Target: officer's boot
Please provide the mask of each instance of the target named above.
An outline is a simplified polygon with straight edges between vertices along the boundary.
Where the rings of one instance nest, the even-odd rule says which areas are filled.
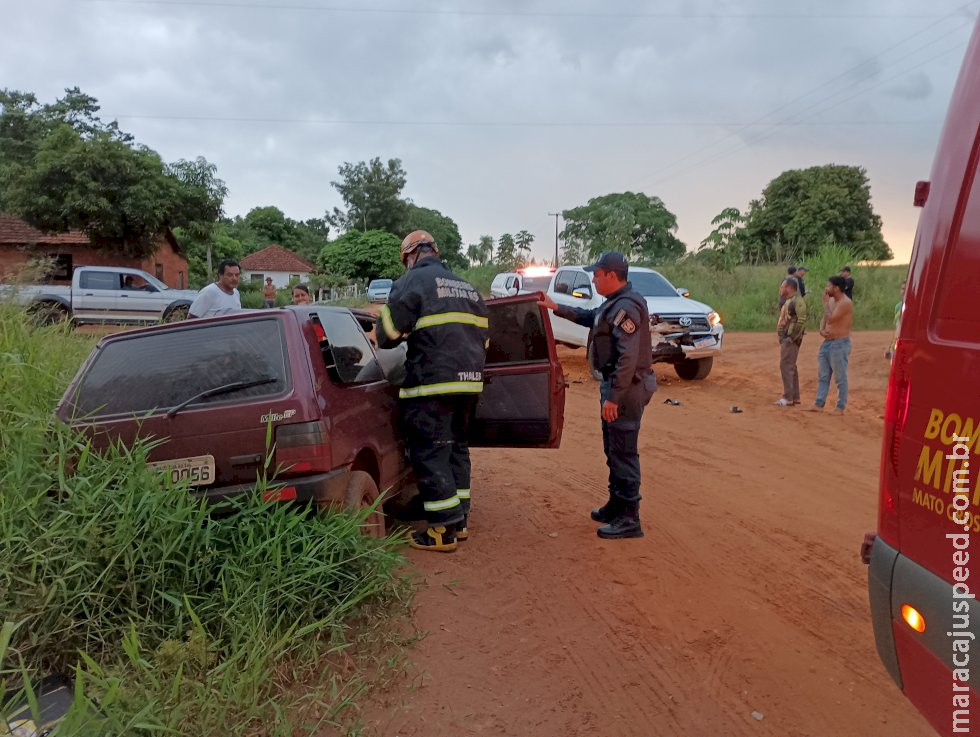
[[[638,508],[622,510],[614,520],[602,526],[597,529],[597,534],[600,538],[607,539],[614,539],[637,538],[645,536],[640,523]]]
[[[608,524],[615,520],[618,514],[618,504],[616,499],[610,494],[609,500],[601,507],[592,510],[590,514],[592,521]]]
[[[456,550],[458,546],[456,534],[456,524],[445,525],[438,524],[432,525],[422,531],[409,532],[408,539],[409,546],[416,549],[443,552],[451,552]]]
[[[456,537],[457,541],[463,541],[468,539],[468,515],[465,514],[461,522],[456,525]]]

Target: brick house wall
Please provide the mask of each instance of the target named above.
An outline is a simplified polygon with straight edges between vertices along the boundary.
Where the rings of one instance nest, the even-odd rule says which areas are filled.
[[[50,234],[42,233],[18,219],[0,215],[0,282],[4,282],[7,276],[20,270],[30,261],[42,257],[55,258],[61,267],[61,273],[54,274],[47,280],[54,284],[68,284],[71,280],[71,270],[80,266],[110,266],[136,268],[155,276],[172,288],[187,288],[188,268],[186,259],[180,251],[176,240],[169,231],[159,238],[160,245],[152,255],[142,260],[124,255],[113,251],[94,247],[84,234],[76,232]]]

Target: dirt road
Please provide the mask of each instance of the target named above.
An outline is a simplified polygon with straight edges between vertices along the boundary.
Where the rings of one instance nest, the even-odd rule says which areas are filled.
[[[376,737],[707,737],[927,737],[932,731],[900,694],[879,664],[869,623],[865,569],[857,555],[864,532],[875,528],[878,452],[890,333],[863,333],[856,336],[851,363],[851,404],[844,418],[779,408],[778,349],[772,335],[730,334],[725,355],[706,382],[680,382],[668,367],[657,371],[662,386],[650,406],[641,434],[644,540],[597,540],[587,511],[604,500],[606,475],[597,418],[597,385],[586,376],[583,351],[561,350],[569,381],[563,444],[559,451],[476,451],[471,539],[455,554],[408,553],[427,581],[418,597],[417,624],[429,634],[412,653],[413,667],[398,687],[378,696],[362,715],[367,734]],[[814,397],[818,340],[809,335],[800,357],[805,402]],[[681,400],[680,407],[662,404],[667,397]]]

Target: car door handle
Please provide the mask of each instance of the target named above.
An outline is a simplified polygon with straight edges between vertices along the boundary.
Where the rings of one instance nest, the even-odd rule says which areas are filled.
[[[122,294],[118,296],[125,298],[128,298],[129,295],[127,294]]]
[[[84,293],[83,297],[84,296],[94,296],[94,293]]]

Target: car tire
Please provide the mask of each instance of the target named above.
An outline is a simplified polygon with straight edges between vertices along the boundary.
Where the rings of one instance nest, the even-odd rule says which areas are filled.
[[[176,305],[167,310],[164,314],[162,320],[163,322],[168,323],[180,322],[188,319],[189,313],[189,305]]]
[[[361,470],[355,470],[350,473],[344,503],[346,508],[353,511],[367,510],[372,507],[365,520],[364,533],[373,537],[384,537],[386,533],[386,525],[384,512],[381,504],[377,503],[380,495],[377,484],[370,474]]]
[[[703,380],[709,375],[712,367],[713,361],[712,357],[696,359],[686,359],[673,365],[679,378],[685,380]]]

